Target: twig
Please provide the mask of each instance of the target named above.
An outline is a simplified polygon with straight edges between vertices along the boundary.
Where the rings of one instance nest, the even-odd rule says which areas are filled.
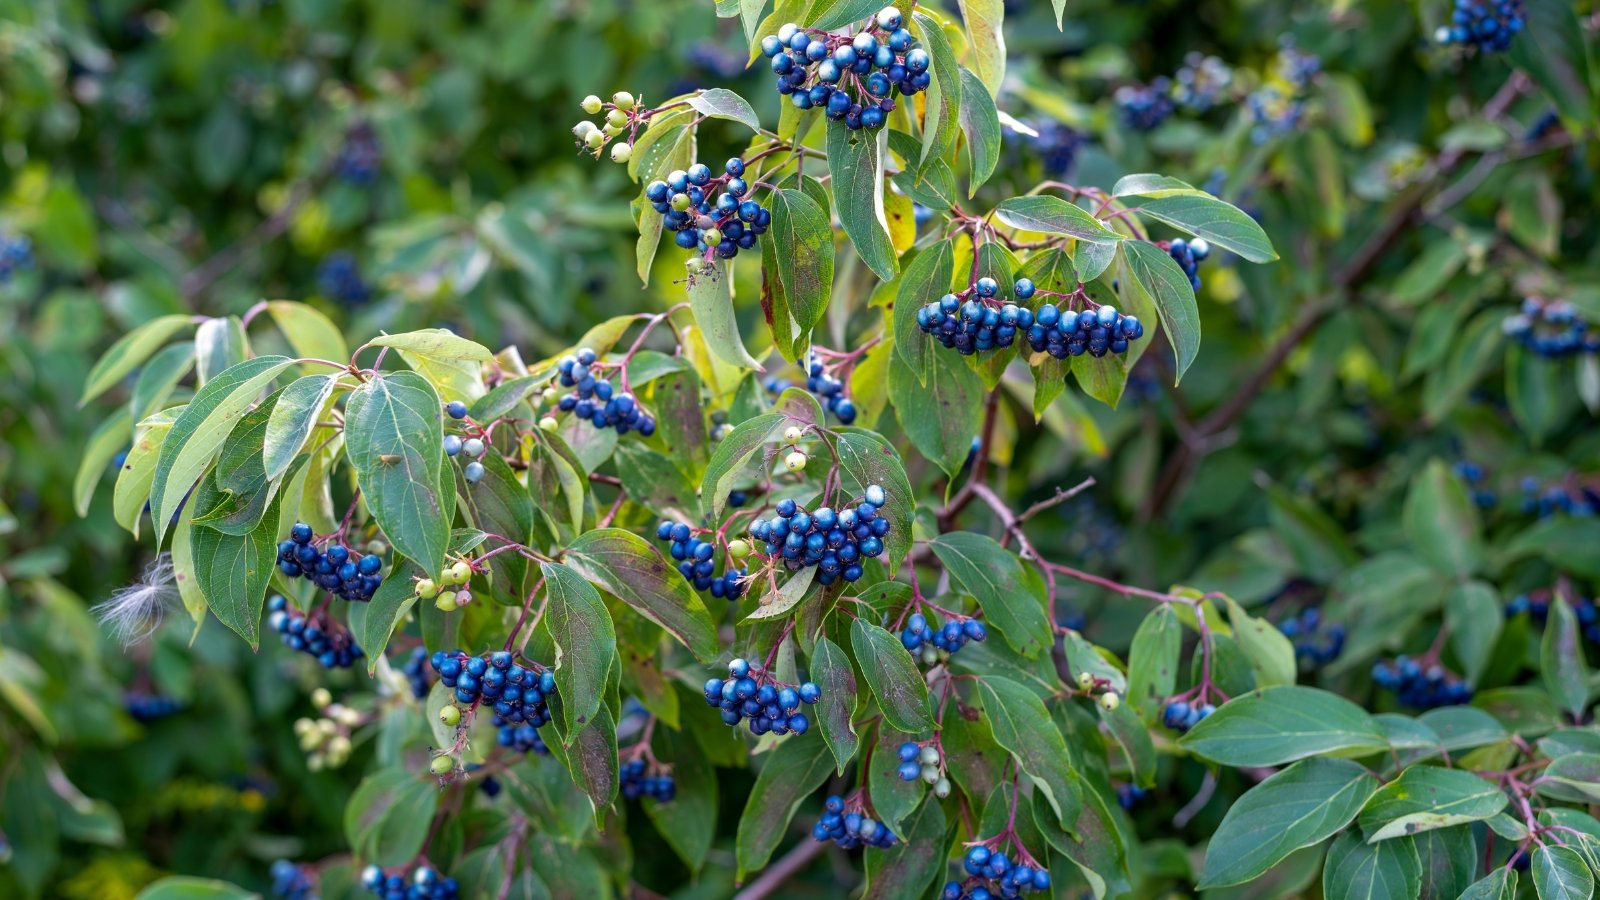
[[[734,896],[734,900],[761,900],[776,893],[788,879],[803,869],[826,850],[828,843],[811,839],[807,837],[774,864],[766,868],[759,877]]]

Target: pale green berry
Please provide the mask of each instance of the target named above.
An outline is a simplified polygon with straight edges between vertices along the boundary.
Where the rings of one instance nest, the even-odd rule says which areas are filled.
[[[795,451],[788,454],[785,458],[784,464],[788,471],[797,473],[801,471],[805,468],[808,458],[803,452]]]
[[[937,765],[930,765],[924,764],[921,769],[921,777],[924,782],[931,785],[937,782],[941,776]]]
[[[691,204],[691,200],[686,193],[677,193],[670,198],[669,203],[672,208],[677,211],[684,211],[688,209]]]
[[[319,709],[324,709],[328,707],[332,704],[332,700],[331,693],[325,688],[319,687],[312,692],[311,699],[313,706]]]
[[[707,246],[714,246],[722,242],[723,235],[720,229],[713,227],[702,231],[701,236]]]
[[[542,430],[548,433],[552,433],[558,430],[559,426],[558,420],[552,416],[543,416],[538,423],[538,427]]]
[[[444,591],[439,593],[434,602],[436,608],[442,612],[452,612],[458,610],[457,594],[453,591]]]
[[[923,746],[918,757],[922,765],[937,765],[940,761],[940,754],[938,749],[932,745]]]
[[[417,581],[415,585],[416,595],[423,600],[430,600],[437,596],[438,591],[438,587],[432,579],[424,578]]]
[[[1078,683],[1080,688],[1084,690],[1088,690],[1092,688],[1095,682],[1094,676],[1090,673],[1086,671],[1078,675]]]
[[[471,577],[472,569],[470,565],[464,561],[454,563],[450,570],[451,577],[455,583],[464,583]]]
[[[615,109],[608,112],[606,118],[606,123],[608,127],[620,128],[624,126],[628,123],[628,117],[626,113],[621,110]]]
[[[591,115],[595,115],[601,112],[603,104],[599,97],[591,94],[585,97],[581,104],[583,111]]]
[[[790,426],[785,431],[783,436],[785,441],[792,443],[799,441],[803,436],[803,430],[797,426]]]
[[[597,130],[588,132],[584,137],[584,142],[587,147],[592,150],[598,150],[605,142],[605,133]]]
[[[632,145],[627,143],[619,142],[612,146],[610,153],[611,160],[616,163],[627,163],[631,157],[632,149]]]
[[[311,772],[317,772],[322,770],[325,766],[325,757],[320,753],[312,753],[307,756],[307,769]]]
[[[622,110],[631,110],[634,106],[636,101],[634,97],[631,93],[624,91],[618,91],[612,95],[612,103]]]
[[[728,544],[728,550],[729,554],[736,559],[741,559],[748,556],[751,552],[752,548],[750,544],[746,540],[740,539],[736,539]]]
[[[542,399],[547,403],[553,403],[557,401],[560,393],[553,387],[546,387],[542,393]]]
[[[929,644],[922,647],[922,662],[926,665],[933,665],[939,661],[939,654],[936,648]]]
[[[444,755],[434,757],[430,765],[430,771],[437,776],[443,776],[452,772],[455,768],[455,762],[452,757]]]
[[[438,712],[438,717],[441,723],[448,727],[455,727],[459,725],[462,717],[460,709],[453,705],[448,705],[440,708]]]
[[[347,760],[352,748],[351,741],[342,734],[331,739],[325,751],[331,765],[337,767]]]
[[[608,123],[602,130],[604,134],[610,137],[615,137],[619,135],[625,130],[623,126],[612,125]]]
[[[1107,692],[1099,698],[1100,704],[1105,711],[1110,712],[1114,711],[1120,706],[1120,698],[1118,694],[1114,692]]]

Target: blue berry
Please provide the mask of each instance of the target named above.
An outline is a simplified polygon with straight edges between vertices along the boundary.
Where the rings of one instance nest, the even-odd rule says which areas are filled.
[[[382,564],[381,558],[373,555],[354,557],[348,548],[336,545],[324,553],[311,543],[313,536],[310,526],[297,522],[291,529],[289,538],[278,545],[277,566],[286,577],[305,577],[321,588],[345,600],[359,602],[369,601],[384,579],[377,574]]]
[[[307,615],[289,605],[281,595],[273,595],[267,600],[268,626],[282,635],[282,642],[291,649],[314,657],[324,669],[348,668],[364,654],[347,629],[335,620],[320,613]]]
[[[468,413],[468,407],[463,401],[457,400],[453,400],[446,404],[445,411],[451,418],[459,420],[465,418]]]
[[[284,900],[316,900],[317,895],[311,875],[306,868],[286,859],[279,859],[272,864],[269,870],[272,894]]]
[[[1508,49],[1513,38],[1524,29],[1525,20],[1522,0],[1456,0],[1449,25],[1439,27],[1435,39],[1442,44],[1472,45],[1482,52],[1501,52]]]
[[[1470,703],[1473,693],[1471,687],[1455,675],[1436,663],[1425,667],[1405,655],[1388,662],[1375,663],[1372,674],[1375,683],[1396,693],[1402,703],[1415,708],[1425,709]]]
[[[824,811],[813,827],[812,835],[815,840],[821,842],[832,841],[842,849],[851,850],[866,846],[882,849],[892,848],[898,843],[898,839],[887,826],[856,811],[849,811],[843,799],[835,795],[826,799]]]
[[[345,251],[336,251],[327,255],[318,266],[316,277],[318,293],[345,306],[359,306],[371,299],[373,291],[369,284],[363,281],[355,255]],[[5,261],[4,244],[0,244],[0,282],[4,282],[10,273]]]
[[[1126,125],[1135,131],[1149,131],[1159,126],[1175,112],[1176,106],[1171,96],[1171,82],[1164,76],[1146,85],[1125,85],[1117,89],[1113,97]]]

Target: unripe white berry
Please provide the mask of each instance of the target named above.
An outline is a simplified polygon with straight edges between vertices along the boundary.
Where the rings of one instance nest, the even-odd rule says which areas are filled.
[[[594,130],[585,135],[583,139],[586,146],[592,150],[597,150],[604,144],[606,135],[604,131]]]
[[[952,789],[951,784],[948,778],[942,777],[935,783],[933,790],[936,797],[941,800],[948,797]]]
[[[460,722],[462,717],[460,709],[453,705],[449,705],[439,708],[438,717],[441,723],[448,727],[456,727]]]
[[[941,778],[937,765],[928,765],[924,764],[921,769],[921,777],[924,782],[931,785],[936,783]]]
[[[603,107],[603,103],[599,97],[591,94],[585,97],[581,104],[583,111],[588,114],[593,115],[599,114]]]
[[[925,745],[920,749],[919,758],[922,765],[937,765],[940,761],[940,754],[938,748],[932,745]]]
[[[315,729],[315,724],[308,718],[303,717],[296,720],[293,724],[293,733],[298,737],[302,737]]]
[[[598,131],[598,126],[592,121],[585,120],[577,123],[573,126],[572,131],[573,135],[580,140],[585,140],[590,133]]]
[[[808,460],[807,455],[797,450],[786,455],[784,463],[789,472],[799,472],[804,469]]]
[[[790,426],[785,431],[783,436],[785,441],[792,443],[799,441],[803,436],[803,430],[797,426]]]
[[[634,106],[636,101],[633,95],[626,91],[618,91],[612,95],[612,101],[620,110],[631,110]]]
[[[313,706],[319,709],[323,709],[329,707],[332,703],[332,697],[330,692],[325,688],[319,687],[312,692],[311,699]]]
[[[456,583],[464,583],[471,577],[472,568],[466,561],[454,563],[450,570],[451,579]]]
[[[611,160],[616,163],[621,164],[628,162],[631,157],[632,149],[632,145],[624,142],[618,142],[612,146],[610,153]]]
[[[1102,708],[1108,712],[1116,710],[1120,704],[1120,696],[1114,692],[1107,692],[1098,699]]]
[[[939,652],[932,644],[925,644],[922,649],[921,654],[922,662],[926,665],[935,665],[939,660]]]
[[[325,766],[325,757],[320,753],[312,753],[307,756],[307,769],[311,772],[317,772],[322,770]]]
[[[1090,672],[1084,671],[1078,677],[1078,683],[1080,688],[1087,691],[1093,687],[1095,680],[1094,676]]]
[[[729,543],[728,547],[728,551],[730,555],[737,559],[741,559],[749,555],[752,549],[750,543],[742,539],[737,539]]]
[[[554,416],[544,416],[539,420],[538,425],[540,429],[548,433],[552,433],[558,430],[559,426],[559,422]]]
[[[424,578],[417,581],[415,587],[416,593],[419,598],[423,600],[430,600],[437,596],[438,588],[435,582],[431,579]]]

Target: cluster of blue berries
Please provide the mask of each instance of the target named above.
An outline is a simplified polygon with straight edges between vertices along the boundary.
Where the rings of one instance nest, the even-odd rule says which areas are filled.
[[[123,702],[125,711],[138,722],[147,723],[173,715],[182,710],[183,706],[182,702],[173,697],[138,691],[133,691],[124,695]]]
[[[1196,726],[1199,722],[1215,712],[1215,706],[1209,703],[1200,703],[1192,704],[1179,700],[1169,702],[1163,711],[1162,720],[1165,726],[1181,733],[1186,732]]]
[[[1554,599],[1552,589],[1545,588],[1518,595],[1505,605],[1506,616],[1526,614],[1535,622],[1542,624],[1546,621],[1550,606]],[[1570,598],[1572,608],[1586,638],[1591,642],[1600,644],[1600,610],[1591,598],[1577,596]]]
[[[886,824],[866,816],[860,811],[846,811],[845,801],[837,795],[831,795],[826,799],[823,813],[813,827],[812,836],[818,842],[832,841],[839,847],[846,850],[853,850],[864,846],[882,849],[890,849],[898,843],[898,839]]]
[[[715,597],[737,600],[746,592],[743,580],[748,574],[747,569],[727,570],[722,576],[715,575],[715,545],[695,538],[690,525],[682,522],[663,521],[658,526],[656,533],[657,538],[670,544],[669,551],[672,558],[678,562],[678,570],[697,590],[708,591]]]
[[[896,106],[895,93],[908,96],[927,90],[931,83],[931,56],[918,46],[897,8],[890,6],[879,11],[865,29],[851,37],[804,29],[793,23],[783,24],[775,35],[764,37],[760,46],[777,78],[777,90],[800,109],[822,108],[828,118],[843,122],[850,130],[880,129]]]
[[[1117,785],[1116,789],[1119,805],[1125,810],[1130,810],[1147,795],[1147,791],[1135,785],[1126,783]]]
[[[1522,0],[1455,0],[1450,25],[1439,27],[1434,38],[1441,44],[1472,45],[1482,52],[1501,52],[1508,49],[1513,38],[1523,30],[1525,23]]]
[[[1200,291],[1201,281],[1198,274],[1198,263],[1209,257],[1211,250],[1209,243],[1203,239],[1197,238],[1191,241],[1180,238],[1169,241],[1168,253],[1178,264],[1189,279],[1193,290]]]
[[[863,575],[863,561],[879,556],[884,550],[883,537],[890,532],[890,522],[879,513],[886,500],[884,488],[869,484],[859,505],[835,511],[825,506],[810,513],[800,509],[793,499],[786,498],[777,504],[774,517],[768,520],[758,519],[750,527],[751,536],[764,544],[764,553],[769,557],[781,557],[789,569],[818,566],[818,580],[825,586],[841,579],[853,583]]]
[[[664,226],[675,233],[674,240],[678,247],[731,259],[741,250],[754,249],[759,238],[771,225],[771,212],[749,196],[750,186],[743,177],[747,166],[740,157],[727,159],[724,175],[714,177],[708,165],[697,163],[684,170],[672,170],[664,180],[651,181],[645,188],[645,197],[663,217]],[[720,187],[721,193],[712,198]]]
[[[1594,354],[1600,351],[1600,329],[1591,329],[1589,324],[1569,302],[1529,297],[1524,300],[1520,311],[1507,317],[1502,324],[1504,333],[1538,355],[1550,358],[1561,358],[1582,353]]]
[[[283,643],[292,649],[315,657],[325,669],[348,668],[364,654],[347,630],[336,622],[328,620],[319,626],[298,610],[289,605],[282,595],[272,595],[267,602],[269,627],[281,634]]]
[[[1051,880],[1047,869],[1019,863],[1013,864],[1005,853],[980,845],[969,848],[963,860],[964,869],[971,877],[962,882],[952,881],[946,884],[941,894],[942,900],[990,900],[995,897],[1015,898],[1027,893],[1050,890]]]
[[[362,278],[356,258],[351,252],[341,250],[330,253],[319,264],[316,275],[317,289],[321,295],[346,306],[358,306],[370,300],[373,292],[370,285]]]
[[[1522,511],[1542,519],[1558,514],[1564,514],[1585,518],[1594,516],[1600,507],[1600,490],[1594,486],[1571,482],[1565,478],[1545,485],[1536,477],[1527,475],[1522,482]]]
[[[1474,502],[1479,508],[1490,509],[1497,505],[1498,499],[1494,490],[1488,485],[1486,472],[1481,465],[1468,461],[1459,461],[1453,467],[1454,471],[1468,487],[1472,493]]]
[[[1083,134],[1064,124],[1051,120],[1020,122],[1025,131],[1007,123],[1009,131],[1003,144],[1015,164],[1020,164],[1022,150],[1037,158],[1044,172],[1051,177],[1067,177],[1076,161],[1078,151],[1087,141]]]
[[[937,650],[951,655],[971,641],[983,642],[987,636],[985,625],[977,619],[949,620],[941,627],[929,622],[926,616],[919,612],[911,615],[900,635],[901,645],[914,654],[922,651],[925,663],[930,647],[936,652],[933,659],[937,660]]]
[[[483,656],[468,656],[464,651],[455,650],[448,652],[435,652],[429,660],[445,686],[453,689],[457,704],[470,705],[483,701],[490,703],[494,714],[493,723],[499,730],[500,745],[524,752],[539,752],[544,745],[536,730],[548,723],[551,715],[547,699],[556,693],[556,680],[550,671],[539,672],[516,663],[510,651],[496,651]]]
[[[486,474],[486,469],[480,460],[486,451],[487,447],[484,441],[477,437],[469,437],[465,439],[455,434],[446,434],[443,440],[443,449],[448,457],[455,458],[463,455],[468,460],[461,470],[467,484],[478,484]],[[466,403],[460,400],[452,400],[445,404],[445,412],[452,420],[465,420],[469,413],[469,409]]]
[[[821,697],[821,689],[810,681],[796,686],[782,685],[769,679],[769,674],[741,658],[730,661],[727,679],[713,678],[706,682],[703,691],[708,706],[721,708],[723,722],[736,727],[742,720],[748,720],[750,733],[758,736],[768,733],[776,735],[803,734],[810,728],[809,718],[800,709],[800,704],[814,705]]]
[[[348,130],[334,164],[334,170],[337,177],[348,183],[359,186],[368,186],[376,180],[381,160],[381,149],[376,132],[370,124],[362,122]]]
[[[1315,606],[1306,608],[1298,615],[1279,622],[1279,631],[1293,642],[1297,660],[1306,668],[1313,668],[1330,663],[1342,653],[1346,637],[1346,630],[1342,624],[1330,624],[1324,630],[1321,610]]]
[[[1149,131],[1159,126],[1176,111],[1176,105],[1172,97],[1172,83],[1167,77],[1159,77],[1146,85],[1124,85],[1116,90],[1113,99],[1127,127],[1137,131]]]
[[[808,360],[807,371],[807,388],[811,393],[820,398],[828,411],[834,414],[841,424],[848,425],[855,421],[857,413],[854,403],[844,392],[845,388],[843,381],[830,375],[814,352]]]
[[[1553,106],[1543,111],[1527,128],[1523,136],[1524,142],[1532,142],[1537,141],[1549,135],[1561,125],[1559,113]]]
[[[938,746],[932,743],[920,744],[914,741],[906,741],[897,748],[898,766],[896,770],[897,777],[903,782],[914,782],[920,778],[931,784],[939,782],[941,778],[943,758]]]
[[[646,438],[656,431],[656,420],[641,408],[631,393],[615,393],[610,381],[596,379],[589,369],[597,360],[596,352],[589,348],[581,348],[575,354],[564,357],[558,362],[558,379],[562,386],[575,388],[572,393],[562,396],[557,403],[561,411],[574,413],[579,419],[591,422],[595,428],[613,428],[620,434],[636,431]]]
[[[269,873],[273,895],[284,900],[315,900],[316,896],[315,886],[310,874],[305,868],[287,859],[278,859],[270,866]]]
[[[994,304],[1000,288],[994,278],[984,277],[977,280],[964,303],[959,294],[949,293],[919,309],[916,316],[917,326],[944,346],[964,355],[1010,347],[1018,330],[1026,331],[1034,324],[1035,316],[1031,311],[1012,302]],[[1026,297],[1018,292],[1020,300],[1032,296],[1032,282],[1022,278],[1017,285],[1029,287]]]
[[[642,759],[635,759],[621,765],[619,770],[620,790],[625,799],[634,800],[644,797],[653,799],[661,803],[671,802],[676,796],[676,781],[670,773],[648,774],[646,761]]]
[[[354,602],[368,602],[382,582],[381,569],[384,561],[376,554],[359,555],[342,545],[333,545],[325,552],[320,551],[312,544],[313,530],[307,523],[296,523],[291,529],[289,538],[278,545],[277,565],[280,571],[287,577],[307,577],[319,587],[342,599]]]
[[[1101,305],[1091,310],[1058,309],[1056,305],[1047,303],[1039,308],[1027,333],[1028,344],[1034,352],[1044,352],[1057,359],[1087,354],[1099,358],[1111,353],[1117,354],[1126,353],[1130,342],[1143,337],[1144,327],[1137,317],[1123,314],[1112,305]]]
[[[382,869],[375,865],[369,865],[361,872],[361,886],[384,900],[457,900],[461,894],[456,879],[443,877],[430,866],[419,866],[412,872],[409,879],[400,874],[385,875]]]
[[[0,284],[6,283],[16,271],[30,266],[33,260],[31,240],[24,236],[0,232]]]
[[[1321,71],[1321,60],[1316,56],[1298,49],[1292,37],[1285,35],[1280,42],[1280,50],[1274,61],[1272,79],[1266,84],[1249,95],[1247,105],[1255,124],[1252,129],[1252,141],[1259,144],[1296,130],[1306,118],[1305,93],[1311,82]]]
[[[1373,667],[1372,676],[1375,683],[1396,693],[1401,701],[1408,706],[1424,710],[1438,707],[1464,704],[1471,700],[1473,692],[1470,686],[1438,664],[1433,664],[1424,669],[1420,663],[1402,655],[1391,662],[1379,662]]]
[[[1224,99],[1233,78],[1232,69],[1218,57],[1192,51],[1185,55],[1184,65],[1177,71],[1174,79],[1173,96],[1179,106],[1196,113],[1208,111]]]

